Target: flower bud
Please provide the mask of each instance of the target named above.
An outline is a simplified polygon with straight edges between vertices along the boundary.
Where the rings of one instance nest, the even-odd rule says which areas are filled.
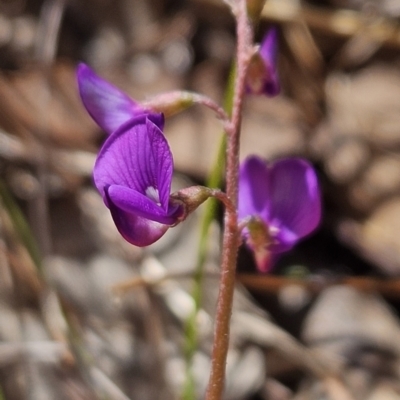
[[[258,21],[260,17],[263,8],[266,2],[266,0],[247,0],[247,9],[248,15],[253,22],[253,23]]]
[[[277,41],[277,32],[275,28],[272,28],[264,37],[257,52],[253,57],[250,64],[247,77],[247,91],[253,94],[263,94],[270,97],[277,95],[280,91],[280,84],[276,66],[277,62],[277,52],[278,48]]]

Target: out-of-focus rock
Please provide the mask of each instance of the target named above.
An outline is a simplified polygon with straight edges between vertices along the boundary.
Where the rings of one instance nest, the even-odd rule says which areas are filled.
[[[398,234],[400,227],[400,199],[396,197],[388,200],[382,204],[365,220],[361,222],[357,222],[349,220],[342,221],[339,225],[338,232],[341,239],[349,244],[359,251],[361,255],[377,264],[387,274],[393,276],[399,275],[400,271],[400,243]]]
[[[374,158],[370,163],[363,171],[363,175],[354,181],[349,189],[349,203],[355,208],[359,208],[363,211],[367,210],[371,210],[388,197],[392,195],[400,192],[400,181],[398,173],[400,166],[400,161],[395,155],[388,154]]]
[[[400,246],[397,233],[396,199],[400,196],[400,184],[399,175],[400,165],[397,149],[400,144],[400,74],[398,69],[385,63],[368,67],[352,74],[336,73],[327,78],[325,89],[328,115],[320,125],[311,143],[312,152],[323,164],[325,172],[334,184],[331,199],[342,218],[338,225],[339,237],[388,274],[394,275],[400,273],[400,265],[397,261],[397,250]]]
[[[228,354],[227,367],[227,377],[225,398],[231,400],[239,400],[246,397],[257,389],[261,387],[265,379],[266,371],[266,365],[263,352],[259,347],[252,345],[236,351],[232,351]]]
[[[285,386],[282,384],[277,380],[269,378],[267,378],[265,382],[264,388],[263,391],[263,398],[267,399],[276,400],[291,400],[293,394],[290,389]]]
[[[367,400],[399,400],[400,398],[400,389],[397,385],[386,383],[387,384],[383,383],[376,387],[375,387],[366,399]]]
[[[344,286],[334,286],[323,291],[305,319],[302,336],[304,340],[314,348],[331,356],[339,356],[348,363],[359,362],[364,351],[372,350],[378,354],[382,352],[382,358],[387,351],[394,357],[400,357],[400,326],[398,318],[383,300],[374,294],[360,292],[350,287]]]
[[[356,178],[360,172],[362,168],[366,166],[370,158],[370,150],[368,145],[361,140],[352,138],[348,140],[344,140],[342,143],[338,143],[336,147],[330,151],[329,156],[326,161],[325,167],[327,172],[336,183],[341,184],[346,183]]]
[[[400,356],[400,325],[398,317],[382,298],[375,294],[362,292],[348,286],[333,286],[326,289],[320,294],[305,320],[302,335],[304,340],[315,354],[323,355],[327,360],[333,361],[337,376],[342,376],[343,381],[354,399],[390,400],[399,398],[398,371]],[[303,386],[304,399],[318,399],[314,391],[322,382],[309,382],[309,386]]]
[[[320,157],[325,165],[325,170],[332,180],[338,184],[347,184],[347,200],[354,208],[368,212],[384,197],[390,194],[398,193],[400,189],[398,181],[393,173],[398,167],[397,157],[392,153],[393,148],[400,143],[400,74],[397,69],[384,65],[370,67],[354,75],[335,74],[328,78],[326,85],[326,94],[328,110],[327,120],[322,123],[311,144],[315,155]]]
[[[10,307],[2,302],[0,305],[0,312],[2,317],[0,320],[0,337],[1,341],[6,342],[12,342],[21,340],[20,322],[18,316],[15,312],[15,310]]]
[[[252,96],[247,99],[244,114],[241,142],[241,156],[244,157],[255,152],[259,155],[268,159],[272,159],[292,155],[305,155],[306,147],[306,136],[301,127],[304,123],[303,117],[296,105],[283,95],[272,99],[262,96]]]
[[[333,135],[332,140],[342,135],[347,136],[361,137],[371,143],[388,149],[400,142],[398,132],[400,101],[398,95],[400,91],[400,75],[399,70],[385,64],[372,66],[352,75],[336,74],[329,77],[326,83],[326,92],[329,110],[328,119],[331,125],[330,131]]]

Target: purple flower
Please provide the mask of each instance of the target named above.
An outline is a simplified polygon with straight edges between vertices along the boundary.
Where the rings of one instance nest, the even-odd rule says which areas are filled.
[[[277,95],[280,91],[280,84],[276,66],[277,62],[278,41],[276,28],[272,28],[267,32],[262,41],[258,53],[253,58],[249,68],[247,83],[247,91],[254,94],[264,94],[270,97]]]
[[[321,216],[321,202],[318,182],[316,174],[312,166],[305,160],[297,158],[283,159],[270,164],[255,155],[246,159],[240,167],[239,186],[239,206],[238,211],[239,221],[251,221],[243,231],[243,236],[248,246],[254,251],[257,264],[260,270],[266,272],[271,268],[276,255],[288,251],[301,239],[312,232],[319,224]]]
[[[160,127],[163,123],[163,115],[154,113],[135,116],[125,123],[107,138],[98,155],[94,169],[94,182],[111,214],[120,233],[127,241],[137,246],[147,246],[159,239],[169,227],[181,221],[183,213],[183,207],[170,198],[170,193],[173,168],[173,161],[171,151]],[[112,117],[107,123],[117,121]],[[101,122],[105,120],[99,112]],[[96,112],[101,109],[95,107]]]
[[[87,65],[80,63],[77,69],[77,75],[79,91],[83,104],[88,112],[94,120],[106,133],[110,134],[116,130],[124,123],[136,116],[143,114],[150,114],[151,112],[143,108],[126,94],[110,83],[104,80],[97,75]],[[163,130],[163,119],[160,114],[153,113],[153,120],[160,129]]]

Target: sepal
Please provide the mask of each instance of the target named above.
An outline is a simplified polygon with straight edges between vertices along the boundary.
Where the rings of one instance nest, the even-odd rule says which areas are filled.
[[[183,211],[179,219],[179,223],[185,219],[203,203],[209,198],[214,196],[215,191],[207,187],[201,186],[190,186],[192,187],[185,188],[171,194],[171,202],[177,204],[181,205],[183,207]]]
[[[271,268],[273,264],[272,253],[270,250],[270,246],[272,243],[273,239],[270,234],[269,228],[264,221],[260,218],[256,216],[251,216],[245,224],[245,240],[248,247],[252,250],[254,254],[254,258],[258,269],[263,272],[268,272]]]

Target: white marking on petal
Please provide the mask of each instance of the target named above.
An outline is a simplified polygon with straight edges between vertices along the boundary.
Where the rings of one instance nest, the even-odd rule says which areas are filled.
[[[268,227],[269,237],[270,235],[271,244],[278,244],[279,242],[276,238],[280,231],[280,228],[277,227],[272,225],[269,225]]]
[[[274,236],[278,234],[280,230],[281,229],[275,226],[269,225],[269,231],[272,237],[273,236]]]
[[[146,188],[145,192],[147,197],[154,201],[157,205],[161,205],[160,201],[159,194],[158,190],[154,187],[152,186],[150,186]]]

